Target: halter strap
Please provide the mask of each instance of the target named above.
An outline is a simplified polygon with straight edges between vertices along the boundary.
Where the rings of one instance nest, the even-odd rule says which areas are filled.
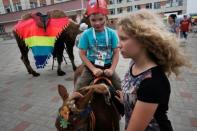
[[[94,112],[92,111],[90,114],[90,120],[91,118],[90,123],[90,127],[91,131],[94,131],[96,123],[96,120]]]

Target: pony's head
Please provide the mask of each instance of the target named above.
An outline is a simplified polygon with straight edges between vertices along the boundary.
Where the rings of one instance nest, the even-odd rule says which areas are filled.
[[[81,95],[81,97],[75,96],[75,98],[73,98],[69,97],[69,95],[66,89],[63,85],[58,85],[58,91],[63,101],[63,103],[59,110],[58,116],[56,120],[56,128],[59,130],[73,131],[82,129],[85,130],[92,129],[94,128],[95,120],[94,116],[95,117],[89,104],[90,103],[94,92],[101,93],[106,93],[107,91],[107,86],[103,84],[96,84],[98,85],[88,86],[83,88],[78,91],[85,96]]]
[[[73,131],[81,129],[87,129],[89,125],[87,125],[89,119],[89,115],[92,111],[90,107],[88,105],[90,99],[91,99],[93,91],[93,89],[89,90],[85,96],[72,99],[69,99],[69,95],[66,89],[63,85],[58,85],[58,91],[63,101],[63,103],[59,110],[58,116],[56,122],[56,128],[59,130]]]

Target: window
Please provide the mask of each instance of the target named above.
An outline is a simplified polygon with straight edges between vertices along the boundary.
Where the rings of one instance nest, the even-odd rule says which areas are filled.
[[[40,0],[40,4],[41,8],[42,6],[46,6],[46,0]]]
[[[160,9],[161,7],[160,2],[154,2],[154,9]]]
[[[121,4],[123,0],[117,0],[118,5],[120,2]]]
[[[12,10],[11,5],[8,5],[3,8],[5,8],[5,12],[8,13],[12,12]]]
[[[30,7],[32,8],[36,8],[38,6],[37,3],[38,2],[30,2]]]
[[[177,0],[178,4],[178,6],[183,6],[183,0]]]
[[[111,15],[114,15],[115,13],[115,9],[111,9],[109,10]]]
[[[14,4],[15,11],[21,11],[22,9],[21,3],[18,3]]]
[[[140,5],[135,5],[135,10],[140,10],[141,9]]]
[[[123,12],[123,9],[121,8],[117,8],[117,13],[119,14]]]
[[[109,3],[110,5],[115,3],[115,1],[113,0],[109,0]]]
[[[132,6],[128,6],[127,8],[127,12],[132,12]]]
[[[145,5],[146,9],[152,9],[152,3],[148,3]]]
[[[46,3],[40,3],[41,8],[42,6],[46,6]]]
[[[6,33],[5,32],[5,30],[3,25],[0,25],[0,34]]]
[[[183,6],[183,0],[168,0],[167,3],[167,7],[181,6]]]

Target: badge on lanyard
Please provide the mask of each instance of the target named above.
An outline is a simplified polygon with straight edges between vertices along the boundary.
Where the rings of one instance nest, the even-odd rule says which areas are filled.
[[[98,47],[97,48],[97,59],[95,61],[95,65],[101,66],[104,67],[106,58],[107,56],[107,52],[105,51],[98,50]],[[96,46],[98,46],[98,40],[97,42],[96,35],[94,28],[93,29],[93,36],[96,42]],[[106,42],[108,48],[108,35],[107,30],[105,27],[105,30]]]
[[[97,54],[98,52],[97,57],[97,59],[95,61],[95,65],[101,66],[104,67],[105,63],[105,61],[107,53],[106,52],[98,51]]]

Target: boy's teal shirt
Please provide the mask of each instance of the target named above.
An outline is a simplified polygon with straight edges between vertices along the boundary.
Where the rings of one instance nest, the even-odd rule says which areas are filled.
[[[87,56],[88,60],[89,60],[94,63],[97,58],[97,51],[99,51],[106,52],[107,54],[105,61],[105,64],[110,64],[112,63],[113,53],[113,49],[118,47],[118,38],[116,33],[113,29],[106,27],[108,38],[108,47],[106,41],[106,36],[105,31],[100,32],[96,32],[96,38],[98,42],[97,44],[96,41],[93,36],[93,28],[90,28],[83,32],[83,33],[80,38],[78,47],[83,50],[86,50],[87,52]]]

